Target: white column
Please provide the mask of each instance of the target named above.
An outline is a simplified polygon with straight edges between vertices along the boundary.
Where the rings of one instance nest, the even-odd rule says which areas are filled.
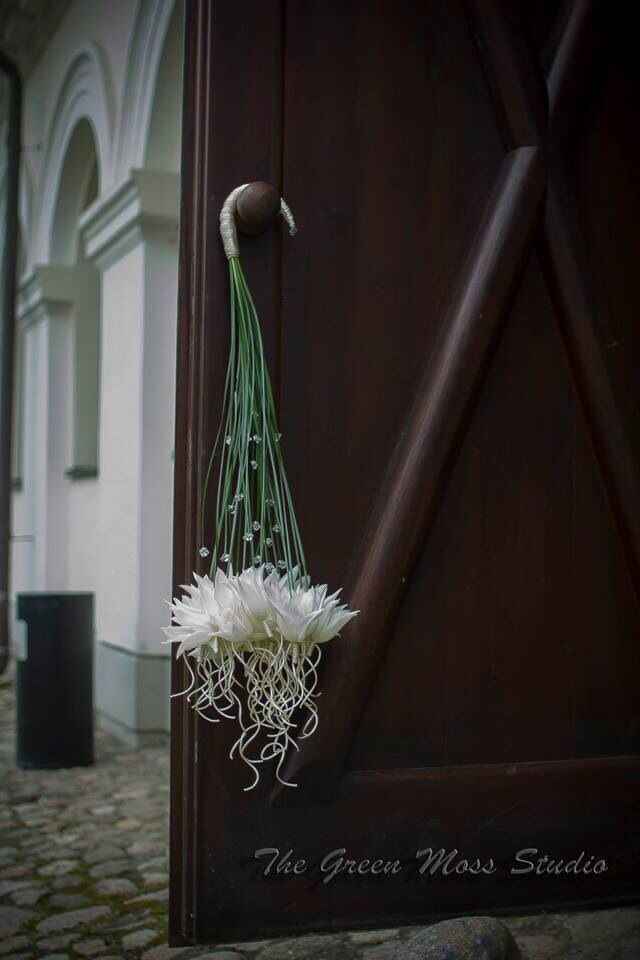
[[[18,300],[18,319],[23,331],[25,356],[25,430],[23,506],[19,536],[32,535],[29,586],[33,590],[68,590],[68,534],[69,526],[68,481],[65,474],[71,463],[73,387],[73,314],[80,280],[76,268],[42,266],[36,268],[21,285]]]
[[[120,732],[132,731],[137,734],[168,728],[168,652],[161,644],[161,627],[168,622],[165,600],[170,597],[173,490],[173,455],[177,294],[177,268],[178,176],[138,170],[123,185],[87,212],[80,223],[86,257],[102,271],[101,394],[100,435],[99,584],[96,600],[96,620],[99,645],[97,699],[102,714]]]

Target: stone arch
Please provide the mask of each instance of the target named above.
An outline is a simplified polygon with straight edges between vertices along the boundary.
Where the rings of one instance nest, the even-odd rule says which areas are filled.
[[[65,350],[68,355],[67,364],[61,363],[61,376],[72,379],[70,422],[57,424],[62,434],[66,429],[69,461],[65,474],[73,479],[95,476],[97,472],[98,446],[100,309],[100,277],[94,265],[86,262],[80,236],[80,219],[85,209],[97,199],[100,189],[100,166],[94,126],[84,114],[68,132],[65,151],[59,169],[56,194],[52,201],[48,242],[48,266],[68,288],[65,298]]]
[[[58,188],[53,209],[49,246],[49,259],[52,263],[69,265],[77,262],[81,257],[82,252],[79,245],[78,224],[82,212],[96,199],[99,192],[99,167],[97,151],[92,126],[86,118],[82,118],[77,123],[69,138],[58,182]]]
[[[140,0],[129,50],[115,164],[115,176],[118,181],[125,179],[132,168],[142,168],[145,164],[147,143],[151,123],[158,77],[168,31],[176,5],[182,7],[179,0],[150,0]]]
[[[147,169],[178,173],[180,169],[181,120],[182,100],[182,69],[184,26],[184,12],[182,3],[176,2],[165,35],[157,74],[152,107],[145,143],[144,165]]]
[[[113,105],[107,71],[101,49],[95,44],[89,44],[80,50],[71,61],[55,100],[46,135],[43,174],[39,195],[41,203],[35,260],[47,262],[50,258],[53,223],[62,173],[71,141],[81,120],[85,120],[91,128],[97,161],[98,190],[103,191],[110,184],[113,135]]]

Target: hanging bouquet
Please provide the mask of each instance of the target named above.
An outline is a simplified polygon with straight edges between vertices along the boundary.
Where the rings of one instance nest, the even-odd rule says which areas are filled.
[[[247,184],[233,190],[221,208],[220,230],[229,265],[231,334],[221,422],[207,472],[203,504],[214,464],[218,464],[214,544],[200,547],[200,556],[212,558],[208,577],[194,574],[195,584],[183,586],[184,594],[171,604],[173,625],[164,630],[170,643],[178,643],[177,656],[183,658],[191,681],[182,693],[199,716],[214,723],[223,718],[236,719],[241,731],[229,754],[239,756],[253,772],[252,790],[259,780],[259,764],[275,761],[275,775],[282,784],[281,770],[289,747],[299,748],[296,739],[310,736],[317,727],[318,668],[323,644],[334,638],[356,614],[339,601],[340,590],[329,595],[327,587],[311,584],[284,464],[271,384],[265,359],[259,319],[240,262],[235,218],[237,200]],[[281,199],[280,212],[294,235],[296,228],[289,206]]]

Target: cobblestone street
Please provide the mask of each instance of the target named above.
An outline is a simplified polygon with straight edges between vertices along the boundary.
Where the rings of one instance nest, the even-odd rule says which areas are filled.
[[[12,684],[7,676],[0,679],[0,957],[4,960],[68,960],[79,958],[165,960],[169,957],[266,960],[338,960],[391,960],[398,945],[416,936],[416,929],[302,937],[292,940],[170,950],[166,946],[167,865],[168,751],[166,746],[133,751],[102,732],[97,734],[97,762],[95,767],[56,771],[22,771],[15,769],[14,720],[15,705]],[[640,960],[640,908],[522,917],[504,920],[528,960]]]

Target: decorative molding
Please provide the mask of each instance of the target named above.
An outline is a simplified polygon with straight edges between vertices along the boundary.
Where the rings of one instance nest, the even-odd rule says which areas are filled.
[[[89,43],[80,49],[73,58],[64,76],[50,113],[45,140],[44,172],[38,193],[41,205],[38,214],[38,230],[34,260],[49,261],[52,229],[59,187],[68,145],[79,121],[85,119],[89,122],[95,140],[101,190],[111,182],[112,154],[114,134],[114,102],[107,64],[102,50],[96,43]]]
[[[80,235],[86,258],[104,270],[123,257],[141,241],[151,236],[163,238],[171,242],[177,242],[179,211],[179,178],[176,174],[135,169],[124,183],[89,208],[80,219]]]
[[[145,160],[145,150],[151,118],[159,66],[167,30],[176,0],[140,0],[128,54],[125,85],[119,121],[118,140],[114,168],[116,179],[127,177],[131,169],[143,167]]]
[[[84,264],[70,266],[41,264],[35,267],[22,278],[17,293],[17,316],[22,325],[28,325],[33,313],[41,308],[68,307],[73,306],[81,297],[82,292],[93,275],[93,266]]]
[[[87,271],[87,266],[77,266],[39,265],[32,269],[21,281],[17,293],[16,313],[21,326],[25,327],[47,315],[51,311],[62,307],[69,308],[75,303],[82,280]]]

